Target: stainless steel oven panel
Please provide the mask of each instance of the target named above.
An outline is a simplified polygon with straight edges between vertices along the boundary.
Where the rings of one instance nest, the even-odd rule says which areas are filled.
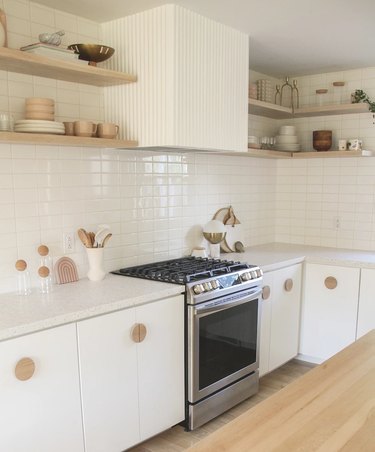
[[[228,298],[232,299],[232,297],[223,297],[220,303],[213,307],[210,302],[196,306],[188,306],[188,402],[194,403],[211,394],[234,382],[259,368],[259,348],[261,308],[261,303],[258,301],[258,309],[256,353],[257,358],[256,362],[208,386],[199,391],[199,319],[208,315],[257,300],[260,300],[262,289],[259,287],[248,291],[237,293],[241,296],[236,300],[227,300]]]
[[[260,277],[244,282],[238,285],[233,286],[226,288],[222,288],[219,290],[214,290],[207,292],[202,293],[198,295],[194,293],[193,288],[196,285],[201,283],[202,281],[191,282],[186,285],[187,289],[187,304],[196,304],[204,302],[212,299],[216,297],[221,297],[231,293],[246,289],[252,287],[259,287],[262,280],[262,275]],[[217,277],[205,278],[204,281],[205,283],[220,279],[220,276],[215,276]],[[238,271],[239,276],[240,275],[249,271],[249,270]]]

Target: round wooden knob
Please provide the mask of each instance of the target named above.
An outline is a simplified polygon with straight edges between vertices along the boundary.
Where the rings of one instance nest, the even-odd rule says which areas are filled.
[[[27,266],[27,265],[26,261],[22,260],[17,260],[15,266],[18,271],[22,271],[26,270]]]
[[[33,375],[35,371],[35,365],[34,361],[30,358],[25,357],[18,361],[15,368],[15,375],[18,380],[23,381],[29,380]]]
[[[49,248],[45,245],[40,245],[38,248],[38,252],[40,256],[47,256],[49,252]]]
[[[290,292],[292,290],[293,286],[293,280],[291,279],[287,279],[284,284],[284,289],[288,292]]]
[[[40,277],[45,278],[49,276],[50,272],[49,268],[44,266],[43,266],[38,269],[38,273]]]
[[[267,285],[263,287],[262,292],[262,298],[263,300],[267,300],[270,296],[270,292],[271,292],[270,286]]]
[[[332,290],[336,288],[338,284],[337,279],[334,277],[330,276],[325,279],[324,283],[327,289],[328,289]]]
[[[143,324],[135,324],[132,329],[131,334],[132,340],[137,343],[138,343],[142,342],[145,338],[147,334],[147,329],[145,325]]]

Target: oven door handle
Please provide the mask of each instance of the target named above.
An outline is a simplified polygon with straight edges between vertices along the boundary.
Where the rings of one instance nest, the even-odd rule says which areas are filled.
[[[261,288],[255,290],[247,292],[244,296],[238,299],[232,300],[218,304],[214,306],[206,307],[203,305],[200,307],[196,307],[194,311],[195,315],[199,316],[207,314],[212,314],[218,312],[246,303],[255,299],[261,294],[262,290]]]

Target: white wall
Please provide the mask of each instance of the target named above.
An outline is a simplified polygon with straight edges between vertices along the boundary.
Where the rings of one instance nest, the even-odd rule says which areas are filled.
[[[81,119],[100,121],[104,119],[103,98],[102,89],[96,87],[61,81],[46,78],[6,72],[0,70],[0,111],[11,112],[15,119],[24,119],[24,98],[29,97],[47,97],[55,100],[56,121],[69,121]],[[5,11],[7,20],[9,47],[18,49],[23,46],[33,43],[38,42],[38,35],[43,32],[53,32],[64,29],[66,33],[63,39],[62,46],[80,42],[101,42],[101,29],[99,24],[85,19],[40,5],[36,3],[23,0],[0,0],[0,7]]]

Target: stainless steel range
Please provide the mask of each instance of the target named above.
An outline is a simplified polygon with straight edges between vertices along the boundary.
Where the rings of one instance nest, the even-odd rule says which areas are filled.
[[[192,430],[202,425],[257,392],[259,379],[259,327],[262,272],[259,267],[232,261],[188,257],[118,270],[116,274],[185,285],[186,315],[186,428]]]

